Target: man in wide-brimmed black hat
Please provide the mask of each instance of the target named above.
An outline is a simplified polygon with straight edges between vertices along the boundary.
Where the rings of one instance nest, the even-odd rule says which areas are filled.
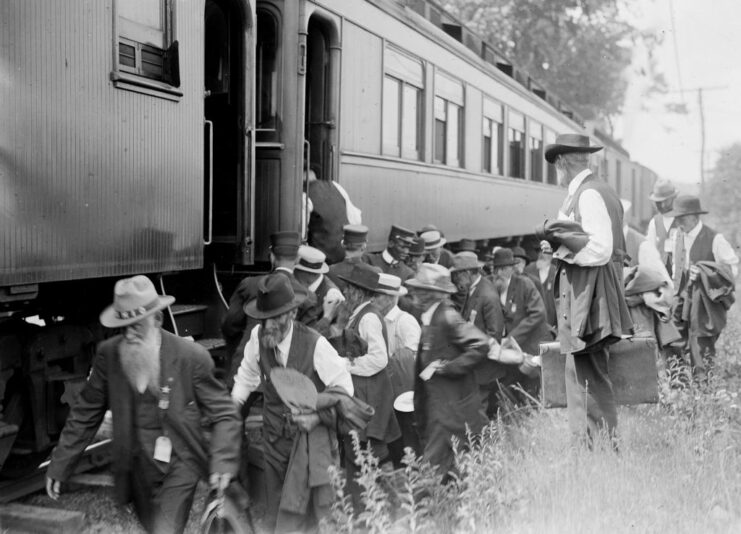
[[[547,221],[537,234],[558,247],[554,255],[558,262],[555,290],[558,298],[559,339],[561,352],[566,354],[566,385],[568,410],[571,430],[574,436],[590,445],[596,432],[604,430],[614,438],[617,425],[617,411],[614,393],[607,369],[608,346],[632,331],[632,321],[623,295],[622,266],[624,252],[623,223],[623,210],[618,196],[609,185],[592,174],[589,163],[589,155],[603,148],[591,145],[588,135],[565,134],[557,136],[556,143],[546,146],[545,159],[556,167],[559,184],[567,188],[568,193],[555,221]],[[563,234],[563,222],[569,222],[574,228]]]
[[[660,254],[662,262],[668,271],[671,271],[673,247],[678,226],[675,218],[671,213],[675,199],[679,192],[670,180],[660,179],[655,182],[649,198],[654,204],[657,212],[649,222],[647,230],[647,241],[654,245]]]
[[[319,413],[294,414],[282,400],[269,378],[274,367],[291,368],[309,377],[320,392],[327,388],[340,387],[350,396],[354,391],[352,381],[344,362],[326,339],[313,330],[296,321],[297,309],[306,297],[306,292],[296,291],[288,279],[280,274],[271,274],[260,280],[256,298],[245,305],[245,313],[260,323],[252,331],[237,373],[231,395],[239,408],[262,382],[263,390],[263,450],[265,461],[265,474],[268,531],[301,532],[316,526],[319,520],[329,512],[333,498],[327,468],[339,459],[332,452],[337,450],[335,430],[322,424]],[[311,433],[308,470],[313,474],[305,487],[283,487],[295,442],[300,432]],[[310,499],[300,500],[308,492]]]
[[[47,471],[47,494],[55,500],[59,497],[61,483],[69,479],[80,456],[93,439],[107,411],[111,409],[113,426],[112,464],[116,500],[121,504],[132,502],[134,510],[146,531],[153,533],[178,533],[184,530],[199,479],[208,476],[212,488],[224,490],[238,471],[242,424],[224,386],[213,374],[214,364],[210,354],[200,345],[162,330],[163,311],[176,300],[168,295],[158,295],[154,285],[148,277],[141,275],[118,281],[114,288],[114,302],[99,315],[102,326],[122,331],[100,344],[85,386],[72,407]],[[202,421],[208,421],[210,436],[205,435]]]
[[[694,303],[693,296],[706,288],[709,277],[708,268],[719,268],[723,270],[717,274],[721,278],[724,270],[727,274],[727,278],[732,281],[737,277],[739,259],[725,237],[700,221],[700,215],[708,213],[702,209],[699,197],[686,195],[677,197],[674,202],[674,208],[669,214],[676,218],[678,229],[675,241],[672,270],[676,293],[680,305],[675,306],[677,310],[683,310],[685,301],[687,310],[675,317],[686,340],[692,365],[696,375],[703,377],[712,366],[715,353],[715,342],[725,324],[725,309],[721,306],[716,293],[710,287],[713,298],[704,299],[707,316],[695,315],[689,312],[694,308],[695,312],[699,311],[699,302]],[[732,291],[735,284],[729,282],[726,286]],[[700,277],[701,271],[705,271],[704,276]]]

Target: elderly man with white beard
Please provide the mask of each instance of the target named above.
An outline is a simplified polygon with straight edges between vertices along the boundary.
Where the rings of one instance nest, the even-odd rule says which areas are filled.
[[[335,426],[318,412],[295,414],[283,401],[271,378],[271,371],[276,368],[291,368],[310,378],[319,394],[331,388],[338,388],[351,396],[354,391],[352,379],[344,361],[326,339],[312,329],[296,321],[297,309],[308,295],[295,289],[286,277],[272,274],[261,280],[257,287],[257,298],[244,306],[245,314],[261,322],[252,331],[244,350],[244,356],[235,378],[232,399],[240,409],[250,395],[263,382],[263,447],[267,510],[265,522],[268,532],[299,532],[314,531],[322,517],[329,513],[334,495],[329,482],[328,467],[339,460]],[[295,456],[301,433],[307,434],[305,465],[299,471],[312,474],[300,483],[291,484],[299,459]]]
[[[162,330],[162,310],[174,302],[174,297],[158,295],[150,279],[144,275],[117,281],[114,290],[114,302],[99,316],[103,326],[122,329],[122,333],[99,344],[87,383],[71,410],[47,472],[46,490],[51,498],[58,499],[62,483],[70,477],[81,454],[94,437],[108,409],[112,411],[113,431],[113,470],[117,500],[121,505],[133,500],[134,510],[146,531],[160,533],[183,532],[199,479],[208,475],[212,488],[224,491],[237,471],[241,437],[238,415],[225,387],[214,376],[212,358],[203,347]],[[208,440],[201,425],[202,418],[209,422],[211,434]]]

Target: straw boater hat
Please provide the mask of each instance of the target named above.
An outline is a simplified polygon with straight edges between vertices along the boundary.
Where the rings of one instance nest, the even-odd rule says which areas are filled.
[[[379,276],[382,271],[378,268],[365,263],[356,263],[350,272],[347,276],[339,275],[339,278],[352,285],[373,292],[379,292]]]
[[[707,214],[708,211],[701,209],[700,198],[690,195],[685,195],[679,196],[674,200],[673,206],[673,210],[665,215],[676,217],[687,215],[694,215]]]
[[[325,261],[326,261],[326,255],[318,249],[307,245],[303,245],[299,247],[298,252],[299,260],[294,267],[294,269],[317,274],[323,274],[328,272],[329,268]]]
[[[107,307],[100,315],[100,321],[103,326],[110,328],[120,328],[136,323],[149,316],[169,306],[175,301],[174,297],[166,295],[158,295],[154,285],[148,277],[143,275],[133,277],[120,280],[115,284],[113,304]]]
[[[430,230],[421,234],[420,236],[424,241],[424,245],[426,250],[432,250],[441,247],[446,244],[446,240],[439,231],[435,230]]]
[[[281,274],[270,274],[261,279],[257,287],[257,297],[249,302],[244,307],[244,311],[248,316],[259,320],[271,318],[278,316],[291,310],[298,307],[307,297],[306,292],[296,292],[288,277]]]
[[[453,264],[450,270],[451,273],[459,271],[476,270],[480,269],[485,265],[484,262],[478,260],[478,259],[474,253],[464,251],[456,254],[453,258]]]
[[[409,287],[418,289],[422,289],[451,294],[457,293],[457,287],[451,282],[450,273],[448,269],[440,265],[425,263],[421,263],[415,277],[406,280],[405,284]]]
[[[602,150],[603,146],[590,145],[590,140],[588,136],[579,134],[562,134],[556,137],[555,143],[546,146],[545,154],[545,158],[548,163],[554,163],[557,156],[569,153],[593,153]]]
[[[507,248],[500,248],[493,252],[492,266],[496,267],[511,266],[516,264],[512,249]]]
[[[677,196],[679,192],[670,180],[664,179],[658,179],[655,183],[649,197],[650,201],[660,202]]]
[[[395,296],[404,296],[408,292],[406,288],[402,286],[401,278],[397,277],[397,276],[384,273],[379,273],[378,282],[376,291],[385,294]]]

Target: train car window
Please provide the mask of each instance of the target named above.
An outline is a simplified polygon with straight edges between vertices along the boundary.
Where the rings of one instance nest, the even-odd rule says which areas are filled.
[[[547,170],[546,173],[547,183],[553,185],[557,185],[557,175],[555,165],[544,163]],[[544,134],[544,144],[546,145],[555,143],[556,133],[548,129],[545,129]]]
[[[503,175],[503,153],[504,149],[503,145],[504,141],[503,136],[503,113],[502,106],[489,99],[484,98],[483,107],[483,115],[482,124],[483,130],[482,153],[482,171],[489,174]]]
[[[541,124],[531,120],[529,123],[529,144],[530,166],[530,178],[532,181],[543,182],[543,166],[544,162],[543,153],[543,128]]]
[[[424,73],[422,62],[388,45],[384,57],[384,92],[382,133],[384,154],[418,160],[422,159],[422,136]]]
[[[508,116],[509,120],[509,130],[508,134],[509,140],[509,169],[508,176],[515,178],[525,178],[525,120],[523,115],[517,112],[510,111]]]
[[[435,109],[434,162],[459,167],[463,167],[463,127],[462,123],[464,104],[464,90],[461,82],[438,71],[435,76]]]
[[[277,110],[279,89],[278,76],[278,39],[279,33],[278,22],[273,14],[269,11],[260,9],[257,13],[256,62],[256,129],[264,131],[275,131],[277,127]]]
[[[174,87],[180,87],[178,45],[173,34],[173,18],[174,0],[119,0],[115,3],[116,9],[116,22],[118,61],[115,74],[121,72],[161,82]]]

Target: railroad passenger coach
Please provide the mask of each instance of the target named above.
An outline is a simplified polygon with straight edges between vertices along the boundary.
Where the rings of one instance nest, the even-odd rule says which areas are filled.
[[[167,311],[166,327],[206,345],[218,361],[226,361],[218,327],[231,289],[242,277],[268,269],[268,235],[277,230],[303,230],[308,168],[320,179],[340,182],[362,210],[372,249],[381,249],[391,222],[415,228],[434,221],[452,242],[463,237],[485,239],[531,234],[534,225],[553,213],[562,200],[553,169],[543,163],[543,149],[557,134],[588,131],[607,147],[600,172],[634,205],[633,223],[648,220],[651,207],[644,201],[654,176],[605,135],[585,126],[562,102],[429,0],[6,0],[0,3],[0,463],[22,469],[46,455],[61,429],[67,406],[83,386],[95,344],[106,335],[96,322],[117,278],[145,272],[179,302]]]

